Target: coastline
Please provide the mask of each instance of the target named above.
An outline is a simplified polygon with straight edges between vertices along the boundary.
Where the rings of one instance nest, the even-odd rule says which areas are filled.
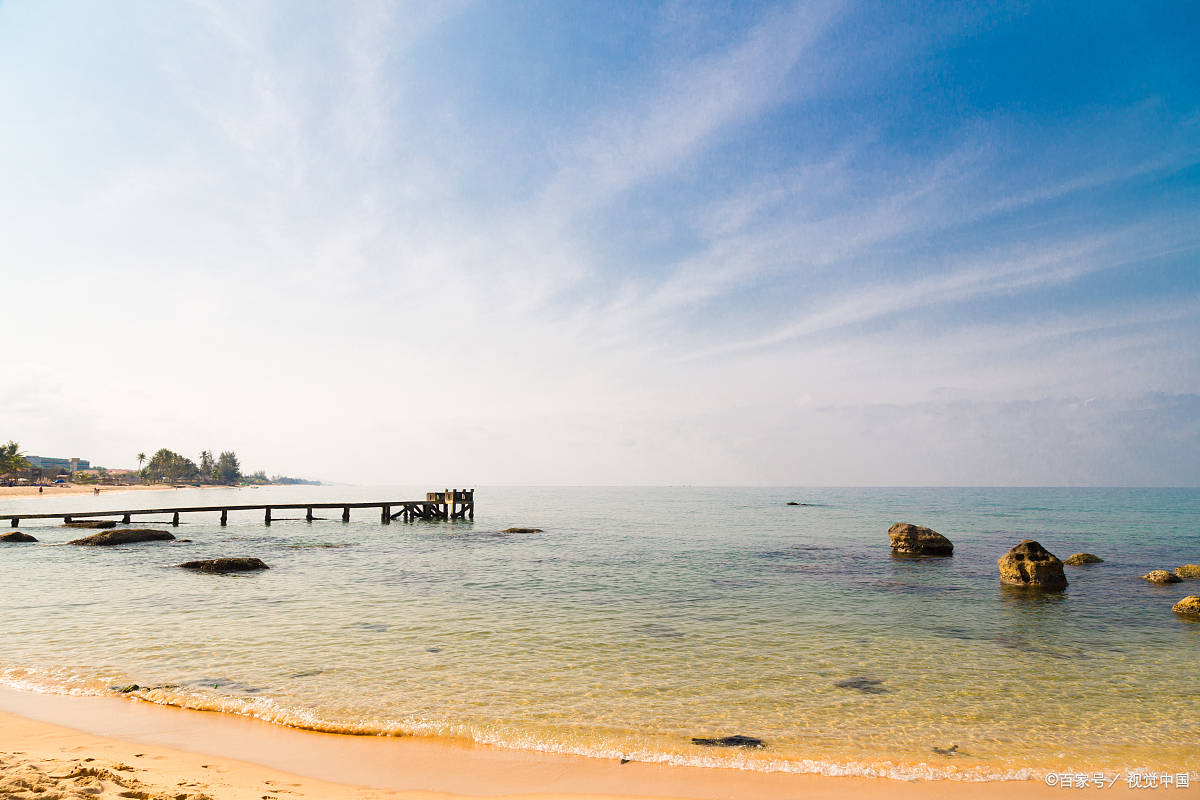
[[[766,800],[801,797],[812,798],[866,797],[881,800],[1049,797],[1062,791],[1037,780],[981,782],[925,781],[772,773],[606,760],[496,748],[464,742],[416,737],[391,738],[315,733],[225,714],[186,710],[119,698],[35,694],[0,687],[0,795],[7,796],[8,782],[36,780],[70,797],[81,789],[70,781],[108,781],[99,797],[136,796],[149,798],[186,796],[256,800],[264,797],[401,798],[461,798],[484,796],[560,798],[672,798]],[[1105,795],[1132,792],[1119,780]],[[1177,797],[1200,796],[1200,788],[1170,792]],[[83,774],[90,770],[108,770],[97,775]]]
[[[93,495],[96,485],[76,484],[64,484],[62,485],[45,485],[42,493],[38,492],[38,486],[0,486],[0,499],[11,498],[46,498],[69,495]],[[147,485],[99,486],[101,496],[112,494],[129,492],[162,491],[177,489],[174,485],[151,484]],[[188,486],[187,488],[230,488],[225,486]]]

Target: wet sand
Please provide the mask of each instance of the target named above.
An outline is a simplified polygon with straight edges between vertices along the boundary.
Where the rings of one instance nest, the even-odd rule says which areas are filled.
[[[516,751],[443,740],[345,736],[302,731],[226,715],[168,708],[118,698],[39,695],[4,689],[0,691],[0,797],[19,798],[43,796],[199,800],[206,797],[239,800],[271,800],[303,797],[377,799],[487,796],[561,798],[818,798],[864,797],[885,800],[936,798],[983,800],[1004,797],[1051,797],[1063,792],[1038,781],[971,783],[955,781],[901,781],[877,778],[795,775],[633,763]],[[1105,796],[1130,794],[1122,781],[1111,789],[1074,789],[1071,794],[1105,791]],[[1200,797],[1195,789],[1168,789],[1170,797]]]

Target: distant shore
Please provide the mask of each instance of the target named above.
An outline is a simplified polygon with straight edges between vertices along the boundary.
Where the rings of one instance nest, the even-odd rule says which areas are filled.
[[[492,796],[550,799],[715,798],[769,800],[859,797],[877,800],[1032,798],[1059,796],[1062,791],[1035,780],[983,782],[905,781],[882,778],[820,776],[675,766],[509,750],[439,739],[347,736],[296,730],[244,718],[161,707],[110,697],[73,697],[0,690],[0,794],[32,784],[48,794],[100,797],[196,798],[201,795],[224,800],[294,797],[427,800]],[[1103,793],[1106,797],[1131,793],[1121,782],[1115,788],[1074,790],[1070,795]],[[1195,796],[1187,791],[1170,796]]]
[[[167,484],[122,485],[56,484],[58,485],[30,486],[0,486],[0,498],[52,497],[66,495],[94,495],[96,487],[100,489],[100,495],[129,492],[173,490],[175,486]],[[227,486],[216,486],[202,485],[188,488],[232,488]],[[39,488],[45,490],[39,493]]]

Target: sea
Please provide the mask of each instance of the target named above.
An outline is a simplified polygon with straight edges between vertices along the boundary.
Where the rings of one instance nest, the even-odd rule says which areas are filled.
[[[280,725],[358,735],[441,737],[517,749],[726,769],[978,781],[1037,778],[1061,771],[1115,776],[1133,771],[1200,777],[1200,623],[1171,613],[1173,603],[1200,590],[1200,580],[1159,587],[1139,578],[1147,571],[1200,562],[1200,489],[1063,488],[923,488],[477,487],[475,520],[380,523],[378,509],[355,510],[347,523],[337,508],[308,523],[302,511],[277,511],[270,527],[259,512],[232,512],[225,528],[215,514],[184,514],[180,526],[135,517],[135,525],[172,531],[177,541],[81,548],[65,543],[88,533],[45,520],[21,521],[38,545],[0,545],[0,684],[26,691],[104,695],[247,716]],[[281,486],[231,489],[195,489],[0,500],[0,518],[42,511],[293,502],[369,502],[423,498],[432,487]],[[1061,558],[1090,551],[1104,563],[1066,568],[1070,586],[1060,593],[1033,592],[1001,586],[996,560],[1022,539],[1034,539]],[[898,521],[933,527],[956,544],[950,558],[900,558],[890,554],[888,528]],[[182,561],[227,556],[258,556],[270,570],[236,575],[199,574],[174,567]],[[692,741],[738,735],[762,739],[763,747],[717,747]],[[513,526],[542,529],[534,533],[505,533]]]

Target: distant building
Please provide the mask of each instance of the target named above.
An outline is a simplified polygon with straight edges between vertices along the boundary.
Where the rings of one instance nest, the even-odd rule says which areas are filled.
[[[54,458],[28,455],[24,457],[30,464],[34,468],[46,470],[65,470],[71,473],[81,470],[91,469],[90,462],[79,458]]]

